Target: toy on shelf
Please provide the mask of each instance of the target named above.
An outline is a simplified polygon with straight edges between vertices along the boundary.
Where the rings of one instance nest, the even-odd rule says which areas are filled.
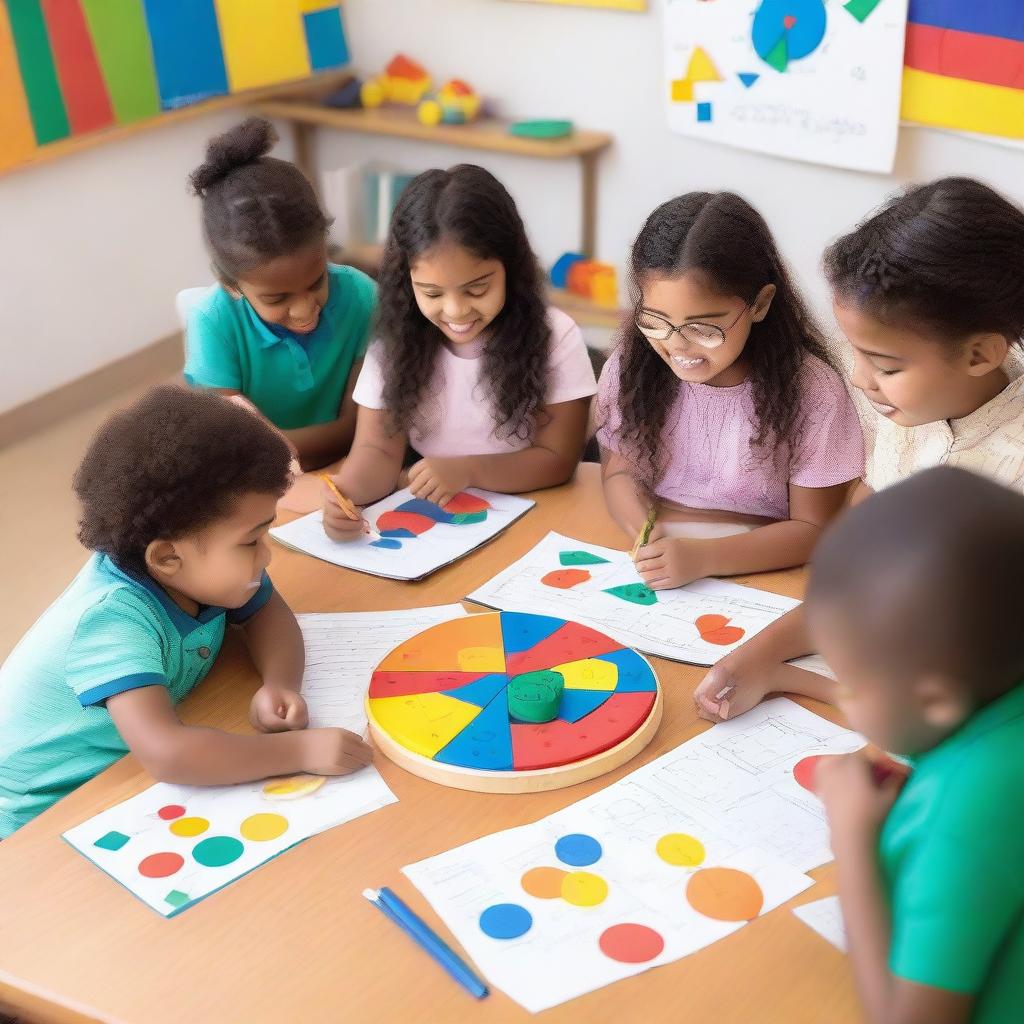
[[[361,93],[364,84],[359,78],[351,78],[337,90],[325,97],[323,101],[325,105],[341,109],[356,109],[362,106]]]
[[[436,94],[421,101],[417,113],[420,122],[429,126],[440,124],[462,124],[472,121],[481,113],[481,99],[467,83],[459,79],[451,79]]]
[[[513,135],[526,138],[552,140],[567,137],[573,133],[574,126],[572,121],[566,120],[540,119],[542,120],[525,120],[514,122],[509,125],[508,132]]]
[[[362,106],[368,108],[375,108],[387,103],[392,103],[416,107],[431,89],[431,78],[421,64],[399,53],[388,64],[384,73],[365,82],[360,91]]]
[[[591,259],[578,252],[567,252],[560,257],[551,269],[550,278],[553,286],[591,300],[599,306],[612,309],[618,308],[618,291],[616,270],[612,265]]]

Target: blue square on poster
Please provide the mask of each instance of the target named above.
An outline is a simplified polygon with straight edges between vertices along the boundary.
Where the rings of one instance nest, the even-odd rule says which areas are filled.
[[[349,62],[349,55],[341,19],[340,8],[329,8],[322,10],[306,13],[304,17],[305,31],[311,67],[315,72],[343,66]]]
[[[698,122],[712,122],[712,104],[709,102],[703,102],[697,104],[696,110]]]
[[[162,108],[175,109],[215,96],[224,95],[229,91],[218,24],[213,0],[145,0],[145,9]]]

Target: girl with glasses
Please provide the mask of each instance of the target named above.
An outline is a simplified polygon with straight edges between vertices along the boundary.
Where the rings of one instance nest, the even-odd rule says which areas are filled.
[[[841,508],[851,484],[861,477],[864,461],[862,433],[852,401],[824,346],[821,334],[793,285],[765,221],[747,202],[732,193],[689,193],[666,202],[651,214],[633,246],[631,269],[636,313],[600,377],[597,412],[605,494],[610,512],[632,541],[653,507],[658,519],[647,544],[636,553],[637,569],[651,589],[675,588],[702,577],[774,570],[805,563],[821,531]]]

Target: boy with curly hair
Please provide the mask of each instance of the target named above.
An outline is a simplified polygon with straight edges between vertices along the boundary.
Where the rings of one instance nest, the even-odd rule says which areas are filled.
[[[41,616],[0,669],[0,838],[7,836],[130,750],[155,779],[182,784],[225,784],[297,772],[342,775],[370,762],[371,750],[357,735],[342,729],[306,729],[308,714],[300,689],[304,665],[303,641],[297,622],[265,572],[271,556],[267,536],[277,501],[289,484],[290,449],[277,431],[248,411],[217,395],[164,386],[151,390],[133,406],[112,416],[95,436],[73,481],[82,508],[78,538],[95,553],[56,602]],[[265,735],[246,736],[181,724],[173,708],[205,677],[216,660],[228,624],[239,626],[262,682],[251,703],[251,724]]]

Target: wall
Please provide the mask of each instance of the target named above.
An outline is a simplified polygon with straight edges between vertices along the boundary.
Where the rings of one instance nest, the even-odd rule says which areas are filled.
[[[400,49],[424,62],[437,78],[463,76],[511,116],[566,116],[615,134],[616,147],[601,160],[597,255],[621,265],[643,218],[660,200],[689,189],[734,189],[758,204],[820,309],[828,306],[816,265],[824,243],[874,206],[899,183],[953,173],[978,175],[1024,204],[1024,152],[922,129],[903,130],[895,176],[857,174],[706,145],[667,132],[659,99],[661,55],[659,0],[646,15],[480,0],[346,0],[349,41],[359,67],[374,72]],[[197,204],[185,191],[185,175],[201,159],[204,140],[237,119],[231,113],[168,127],[62,161],[0,177],[0,412],[165,336],[176,328],[172,299],[178,289],[209,278],[198,230]],[[541,162],[361,136],[321,133],[317,150],[324,168],[370,159],[391,160],[414,169],[471,159],[485,164],[505,181],[519,201],[537,249],[546,263],[578,243],[578,172],[574,162]]]

